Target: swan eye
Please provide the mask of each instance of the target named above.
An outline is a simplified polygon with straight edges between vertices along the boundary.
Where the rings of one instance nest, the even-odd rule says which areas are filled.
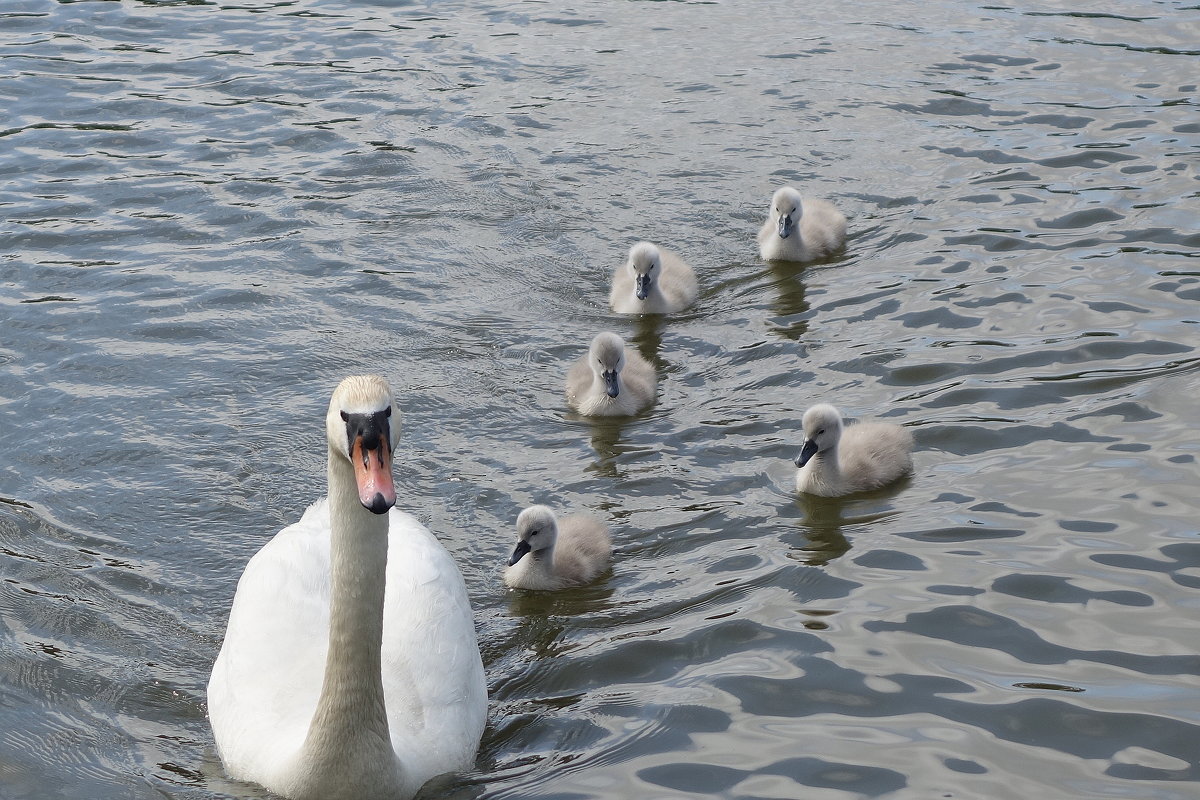
[[[817,431],[816,436],[823,436],[825,433],[825,429],[821,429]]]
[[[349,417],[348,413],[343,410],[339,412],[341,418],[344,422],[348,422],[349,418]]]
[[[535,530],[530,531],[528,535],[530,537],[536,536],[539,532],[540,531],[535,529]]]

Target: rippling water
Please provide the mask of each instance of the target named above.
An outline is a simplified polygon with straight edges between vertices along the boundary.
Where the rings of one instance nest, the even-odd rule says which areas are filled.
[[[265,796],[222,775],[205,716],[204,688],[238,575],[250,555],[322,491],[322,411],[338,378],[363,369],[387,374],[401,394],[406,426],[397,469],[402,498],[457,555],[474,600],[491,690],[491,718],[475,771],[428,788],[425,797],[552,798],[1195,798],[1200,790],[1200,539],[1197,530],[1200,267],[1196,7],[1179,2],[1099,2],[1082,14],[1039,3],[623,3],[43,2],[7,0],[0,10],[0,795],[10,798]],[[918,443],[915,475],[901,486],[847,500],[799,499],[791,489],[801,413],[817,399],[913,427]],[[556,595],[505,592],[498,577],[519,508],[535,501],[594,511],[613,525],[618,555],[610,578]],[[601,328],[622,332],[659,366],[659,404],[634,420],[590,422],[566,412],[560,389],[567,366]],[[851,220],[845,255],[810,267],[762,264],[752,239],[772,189],[788,181],[839,204]],[[704,285],[697,306],[666,321],[615,317],[605,307],[609,273],[635,239],[656,239],[688,256]]]

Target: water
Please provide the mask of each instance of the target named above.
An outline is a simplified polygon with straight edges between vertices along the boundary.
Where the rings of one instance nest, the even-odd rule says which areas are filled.
[[[1081,14],[1031,0],[1012,5],[895,2],[813,7],[792,3],[623,3],[41,2],[10,0],[0,8],[0,716],[0,795],[9,798],[259,797],[264,791],[223,777],[205,717],[204,688],[237,578],[249,556],[323,490],[322,411],[338,378],[360,370],[386,374],[403,398],[405,433],[396,463],[399,494],[457,556],[473,598],[491,691],[490,718],[476,770],[427,788],[426,798],[1194,798],[1200,790],[1200,542],[1197,538],[1198,265],[1196,7],[1177,2],[1098,3]],[[918,443],[915,475],[902,485],[847,501],[797,498],[791,490],[803,408],[825,398],[853,416],[911,425]],[[505,592],[498,577],[518,510],[536,500],[605,517],[618,543],[613,574],[594,586],[549,596]],[[661,370],[659,404],[635,420],[593,423],[565,411],[561,378],[594,333],[608,327],[631,339]],[[752,240],[772,189],[786,181],[837,202],[851,219],[845,255],[807,268],[760,263]],[[605,306],[610,271],[635,239],[656,239],[688,256],[704,286],[694,309],[665,321],[616,318]]]

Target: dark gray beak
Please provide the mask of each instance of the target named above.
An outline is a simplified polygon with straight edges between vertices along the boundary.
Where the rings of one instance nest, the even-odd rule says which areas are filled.
[[[813,439],[806,440],[799,455],[795,460],[795,464],[799,467],[803,467],[818,451],[818,446]]]
[[[521,558],[531,551],[531,547],[527,541],[522,540],[518,542],[508,562],[508,566],[512,566],[519,562]]]
[[[615,399],[620,393],[617,370],[605,371],[602,373],[606,384],[606,391],[608,396]]]
[[[781,215],[779,222],[779,226],[778,233],[781,238],[786,239],[791,233],[794,226],[790,214],[786,215]]]
[[[639,274],[636,278],[636,297],[640,300],[644,300],[647,298],[650,286],[651,280],[650,276],[645,274]]]

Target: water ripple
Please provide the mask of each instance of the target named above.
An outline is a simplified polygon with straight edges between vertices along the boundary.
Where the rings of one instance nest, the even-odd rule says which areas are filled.
[[[1194,613],[1200,558],[1195,539],[1198,251],[1194,207],[1194,46],[1183,8],[1137,1],[1118,11],[1004,7],[911,6],[802,8],[704,3],[594,3],[556,10],[515,4],[277,3],[15,3],[0,11],[6,119],[0,131],[0,364],[0,700],[11,718],[0,736],[4,797],[259,796],[224,778],[204,715],[202,693],[244,561],[322,490],[321,417],[330,385],[350,371],[388,374],[405,408],[396,487],[459,561],[477,611],[493,706],[477,769],[425,792],[484,797],[876,797],[885,795],[1183,800],[1196,794]],[[852,418],[898,421],[916,434],[915,474],[895,487],[842,500],[793,494],[802,410],[829,399]],[[614,529],[614,568],[596,584],[551,596],[505,591],[499,577],[520,508],[535,501],[594,513]],[[561,391],[566,369],[601,328],[621,334],[659,370],[659,404],[631,420],[590,420],[567,413]],[[851,221],[846,251],[809,265],[759,263],[753,239],[772,189],[786,181],[839,203]],[[607,311],[607,281],[634,240],[656,239],[688,256],[703,286],[696,306],[667,320],[634,320]]]

